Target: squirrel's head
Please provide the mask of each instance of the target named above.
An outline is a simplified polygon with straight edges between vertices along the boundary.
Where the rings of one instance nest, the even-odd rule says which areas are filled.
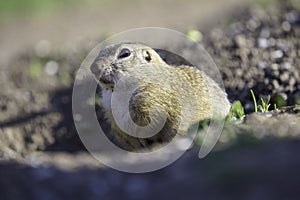
[[[91,67],[92,72],[100,83],[100,85],[107,89],[108,88],[112,88],[116,80],[120,74],[124,74],[129,71],[134,70],[135,67],[139,67],[143,65],[152,64],[166,64],[161,58],[158,53],[148,46],[141,43],[121,43],[114,45],[108,46],[102,50],[100,52],[98,56],[95,60]]]

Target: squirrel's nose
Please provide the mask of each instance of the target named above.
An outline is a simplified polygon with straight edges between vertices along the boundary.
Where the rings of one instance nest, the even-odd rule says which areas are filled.
[[[102,71],[101,71],[99,80],[102,85],[106,87],[112,87],[113,89],[114,83],[113,75],[111,67],[104,67],[106,68],[102,69]]]
[[[108,65],[109,67],[109,61],[105,58],[96,58],[96,59],[93,63],[90,68],[91,71],[96,77],[98,79],[100,75],[102,70],[106,68]]]
[[[112,75],[110,73],[104,72],[102,74],[101,72],[100,79],[99,79],[102,83],[107,84],[113,84],[113,82]]]

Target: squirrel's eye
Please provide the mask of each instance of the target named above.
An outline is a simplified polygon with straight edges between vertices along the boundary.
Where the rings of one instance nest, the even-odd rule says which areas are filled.
[[[125,48],[121,50],[118,56],[119,60],[121,58],[125,58],[131,55],[131,51],[129,49]]]

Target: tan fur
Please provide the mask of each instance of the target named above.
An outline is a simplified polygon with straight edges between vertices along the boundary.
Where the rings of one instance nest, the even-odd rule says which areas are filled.
[[[135,151],[144,148],[152,147],[154,144],[166,142],[171,140],[176,133],[185,134],[187,130],[192,124],[204,119],[218,117],[224,118],[229,113],[230,105],[226,93],[210,78],[203,72],[191,66],[174,66],[166,64],[153,49],[143,44],[137,43],[121,43],[115,45],[109,46],[102,50],[91,67],[91,70],[99,82],[102,89],[102,100],[108,105],[104,105],[105,114],[108,122],[111,126],[111,134],[115,139],[119,146],[127,150]],[[157,105],[161,110],[165,110],[167,115],[167,119],[163,128],[158,134],[148,138],[137,138],[124,133],[116,124],[112,115],[111,107],[108,104],[110,98],[109,94],[114,92],[116,82],[122,78],[138,87],[132,94],[129,104],[129,110],[131,119],[140,126],[145,126],[150,123],[155,123],[155,119],[150,119],[149,112],[153,105]],[[132,54],[124,58],[118,58],[122,49],[127,48]],[[184,105],[192,112],[186,112],[185,119],[182,119],[181,112]],[[167,87],[161,85],[166,83]],[[197,112],[193,114],[196,109]],[[160,112],[156,114],[159,116]]]

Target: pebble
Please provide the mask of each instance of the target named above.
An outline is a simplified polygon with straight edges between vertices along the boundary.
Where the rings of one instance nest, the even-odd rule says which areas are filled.
[[[279,89],[280,85],[278,81],[276,79],[272,81],[272,83],[275,89]]]
[[[247,27],[250,31],[254,31],[260,26],[260,22],[256,20],[252,19],[250,19],[247,23],[246,27],[247,25]]]
[[[269,79],[267,78],[264,79],[264,84],[267,85],[269,84]]]
[[[291,68],[291,63],[289,62],[285,62],[281,65],[282,69],[283,69],[287,70]]]
[[[54,75],[58,73],[59,65],[56,61],[50,61],[46,63],[45,68],[45,72],[49,75]]]
[[[275,46],[276,42],[277,41],[273,38],[271,38],[268,40],[269,46]]]
[[[245,36],[241,35],[237,35],[236,37],[235,35],[235,41],[236,45],[240,48],[243,48],[247,46],[247,42]]]
[[[290,86],[294,86],[296,83],[296,79],[293,77],[289,77],[289,84]]]
[[[263,38],[259,38],[258,41],[258,46],[261,48],[265,48],[269,47],[269,44],[267,39]]]
[[[299,20],[299,14],[297,12],[293,11],[286,14],[286,19],[289,23],[293,24]]]
[[[283,73],[280,75],[280,79],[282,83],[283,81],[283,83],[288,81],[289,79],[289,74],[287,71]]]
[[[291,24],[289,22],[285,21],[282,23],[282,29],[287,32],[289,32],[291,29]]]
[[[273,76],[276,77],[276,80],[278,76],[279,78],[279,74],[280,74],[278,70],[274,71],[273,72]]]
[[[278,50],[271,52],[271,58],[276,59],[282,58],[283,56],[283,52],[281,50]]]
[[[260,61],[257,66],[259,69],[263,69],[267,68],[267,63],[265,62]]]
[[[271,69],[275,71],[279,70],[279,65],[275,63],[274,62],[271,66]]]
[[[278,43],[276,46],[278,50],[285,52],[288,50],[287,46],[286,45],[282,43]]]
[[[262,29],[262,31],[260,33],[260,37],[265,38],[269,38],[270,36],[270,30],[267,28],[266,28]]]

